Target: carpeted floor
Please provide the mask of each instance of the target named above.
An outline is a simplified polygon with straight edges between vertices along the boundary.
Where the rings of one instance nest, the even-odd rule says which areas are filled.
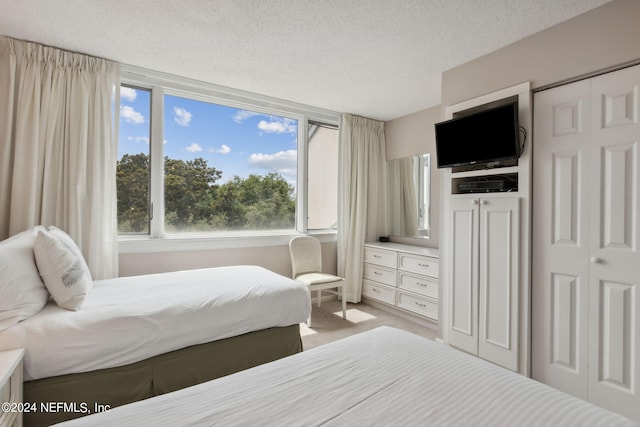
[[[314,304],[312,311],[311,327],[301,323],[301,331],[303,346],[305,350],[381,326],[389,326],[405,330],[430,339],[435,339],[437,332],[429,327],[395,315],[375,307],[363,303],[357,304],[347,304],[347,320],[343,320],[341,303],[337,300],[323,302],[320,309]]]

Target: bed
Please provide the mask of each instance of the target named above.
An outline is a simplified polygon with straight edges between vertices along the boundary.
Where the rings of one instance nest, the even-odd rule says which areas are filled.
[[[64,423],[64,427],[109,425],[128,426],[187,425],[336,426],[352,425],[455,426],[632,426],[636,424],[620,415],[605,410],[525,377],[427,339],[389,327],[383,327],[219,379],[139,402]]]
[[[0,332],[0,349],[25,348],[24,371],[24,401],[38,404],[42,402],[84,402],[114,407],[196,384],[300,352],[301,346],[299,323],[306,321],[310,311],[310,299],[307,286],[258,266],[230,266],[96,281],[78,311],[64,310],[51,301],[38,313]],[[25,426],[45,425],[84,415],[81,411],[31,412],[24,414]]]

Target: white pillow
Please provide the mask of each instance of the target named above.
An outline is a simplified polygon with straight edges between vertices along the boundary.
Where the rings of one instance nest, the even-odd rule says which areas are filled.
[[[10,238],[0,242],[0,332],[38,313],[48,301],[49,295],[39,275],[35,262],[33,249],[37,233],[45,229],[41,225],[26,231],[22,232]]]
[[[92,287],[92,279],[86,263],[79,249],[75,243],[65,232],[50,226],[48,230],[39,230],[34,245],[34,253],[38,269],[47,289],[59,307],[74,311],[78,310]]]

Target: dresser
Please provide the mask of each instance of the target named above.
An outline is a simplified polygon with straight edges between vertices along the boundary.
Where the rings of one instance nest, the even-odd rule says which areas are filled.
[[[435,321],[438,321],[438,293],[439,253],[437,249],[394,243],[382,243],[373,242],[364,244],[363,286],[362,293],[364,297],[396,307]]]
[[[18,350],[0,351],[0,403],[2,407],[0,410],[0,427],[18,427],[22,426],[22,419],[23,405],[22,400],[23,372],[22,361],[24,354],[24,349],[16,349]]]

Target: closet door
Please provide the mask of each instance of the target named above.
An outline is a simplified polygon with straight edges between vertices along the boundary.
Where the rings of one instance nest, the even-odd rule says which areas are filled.
[[[448,255],[450,260],[451,273],[451,284],[448,308],[449,320],[448,342],[452,345],[473,354],[478,355],[478,259],[479,201],[475,198],[451,198],[449,214],[450,226],[450,251]]]
[[[640,250],[640,123],[640,65],[536,94],[534,114],[534,159],[532,285],[532,376],[536,379],[634,419],[640,420]]]
[[[640,132],[639,115],[640,65],[591,79],[591,113],[592,157],[589,185],[591,200],[589,304],[589,357],[588,392],[590,401],[640,421],[640,312],[640,227],[639,150]]]
[[[590,84],[587,80],[534,94],[533,196],[532,269],[532,378],[587,400],[588,310],[589,230],[589,196],[593,190],[588,183],[590,172]]]
[[[480,199],[479,282],[479,303],[478,356],[514,371],[518,371],[518,324],[519,282],[519,198],[487,197]]]

